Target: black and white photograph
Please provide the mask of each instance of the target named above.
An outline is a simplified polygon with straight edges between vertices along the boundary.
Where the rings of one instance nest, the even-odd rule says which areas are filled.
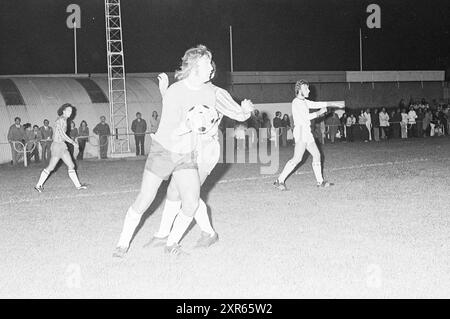
[[[213,317],[281,314],[281,307],[276,301],[331,299],[449,299],[450,291],[450,1],[443,0],[0,0],[0,299],[137,299],[173,301],[160,308],[167,316]]]

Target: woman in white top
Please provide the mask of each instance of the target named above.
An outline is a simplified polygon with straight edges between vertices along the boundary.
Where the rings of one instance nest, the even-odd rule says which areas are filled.
[[[388,113],[386,112],[386,108],[383,107],[380,113],[379,112],[379,117],[381,133],[381,139],[385,139],[387,136],[387,129],[389,126],[389,118],[390,120]]]
[[[372,140],[372,136],[371,132],[372,128],[372,123],[370,110],[368,107],[365,112],[363,114],[366,120],[365,124],[368,131],[368,136],[370,142]]]
[[[357,139],[364,140],[366,143],[368,140],[368,136],[366,128],[366,118],[364,114],[364,110],[362,108],[358,117],[358,125],[356,126],[357,138]]]
[[[408,114],[407,114],[405,109],[403,109],[402,108],[401,113],[402,120],[400,124],[401,128],[401,137],[402,139],[406,139],[407,137],[407,132],[408,118]]]
[[[294,129],[293,134],[295,142],[294,156],[287,162],[282,172],[278,178],[274,183],[275,187],[283,191],[287,189],[285,185],[285,181],[290,174],[301,161],[306,150],[313,156],[312,164],[313,170],[316,178],[318,187],[327,187],[334,184],[324,181],[322,174],[321,159],[320,153],[318,149],[311,131],[311,120],[326,112],[328,106],[345,107],[344,101],[332,102],[314,102],[306,99],[310,94],[309,83],[303,80],[296,81],[295,90],[296,96],[292,102],[292,112]],[[321,109],[313,113],[309,113],[309,109]]]

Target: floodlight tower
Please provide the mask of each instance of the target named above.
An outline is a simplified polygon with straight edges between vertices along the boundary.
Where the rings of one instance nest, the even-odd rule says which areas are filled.
[[[111,157],[119,157],[130,156],[130,144],[128,118],[128,113],[126,87],[124,57],[122,35],[122,28],[121,17],[120,0],[105,0],[106,43],[107,51],[108,85],[110,112],[110,120],[113,135],[112,140]]]

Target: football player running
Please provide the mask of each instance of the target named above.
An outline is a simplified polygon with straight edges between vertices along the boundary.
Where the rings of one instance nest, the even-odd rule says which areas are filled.
[[[181,205],[181,213],[178,214],[166,243],[165,252],[177,255],[181,252],[181,247],[178,243],[190,224],[199,205],[200,187],[200,180],[196,160],[196,154],[197,134],[190,133],[181,135],[177,133],[178,128],[184,125],[188,110],[196,105],[206,105],[211,107],[215,105],[216,95],[211,86],[206,84],[212,71],[212,54],[205,46],[201,45],[186,51],[183,57],[180,69],[176,71],[175,77],[180,80],[169,87],[163,97],[161,120],[157,131],[152,137],[151,148],[145,166],[141,188],[136,200],[128,209],[121,234],[112,257],[123,257],[127,252],[134,232],[140,221],[143,214],[149,207],[153,201],[161,183],[172,175],[172,181],[179,194]]]
[[[200,179],[202,185],[206,179],[218,162],[220,157],[220,148],[218,127],[223,116],[224,115],[241,122],[247,120],[250,116],[253,109],[253,105],[251,101],[246,99],[241,102],[241,105],[237,104],[226,90],[216,86],[211,82],[215,75],[216,67],[212,60],[213,71],[207,84],[215,90],[216,100],[215,108],[219,114],[219,118],[211,129],[205,134],[199,134],[197,146],[198,161],[198,168]],[[174,220],[180,211],[181,203],[179,194],[172,180],[167,188],[167,196],[161,218],[160,226],[158,230],[144,247],[164,245],[170,233]],[[208,247],[213,244],[218,240],[218,235],[211,225],[207,211],[207,206],[201,198],[198,209],[193,217],[201,229],[201,235],[195,247]],[[160,92],[164,96],[168,86],[169,82],[167,75],[163,73],[158,76]]]
[[[73,145],[78,149],[78,143],[70,138],[66,133],[67,129],[67,120],[72,116],[73,106],[68,103],[64,103],[57,111],[58,117],[56,121],[56,127],[51,146],[51,158],[47,167],[41,172],[40,177],[34,189],[40,193],[44,192],[43,185],[60,160],[62,160],[67,165],[69,178],[71,179],[77,190],[83,190],[87,188],[86,184],[81,184],[79,181],[72,158],[68,150],[66,143],[67,142]]]
[[[277,188],[283,191],[287,190],[284,182],[287,178],[301,161],[306,149],[312,156],[312,167],[317,183],[317,187],[328,187],[335,184],[323,180],[322,172],[321,156],[311,131],[311,120],[327,112],[327,107],[332,106],[340,108],[345,108],[345,101],[325,102],[314,102],[307,99],[310,92],[308,81],[300,80],[295,83],[295,92],[296,96],[292,102],[292,111],[294,126],[293,134],[295,142],[294,155],[286,164],[282,172],[273,185]],[[317,112],[309,113],[309,109],[321,109]]]

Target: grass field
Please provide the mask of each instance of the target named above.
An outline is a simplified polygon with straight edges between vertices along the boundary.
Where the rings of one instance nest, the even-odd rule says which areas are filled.
[[[114,260],[111,255],[119,236],[126,210],[136,197],[145,163],[144,159],[93,161],[80,162],[78,170],[81,181],[90,184],[88,191],[76,191],[69,179],[64,165],[46,181],[44,193],[39,194],[32,189],[43,166],[32,165],[27,168],[0,165],[0,218],[1,230],[0,297],[5,298],[422,298],[450,298],[450,139],[445,137],[423,139],[399,140],[376,143],[347,143],[327,144],[323,146],[325,178],[335,183],[334,188],[316,189],[310,158],[287,180],[288,192],[280,192],[271,186],[275,176],[259,174],[260,164],[219,164],[204,186],[202,194],[210,209],[213,223],[221,240],[207,249],[200,250],[192,248],[201,233],[195,224],[182,240],[182,245],[191,255],[177,258],[165,255],[162,248],[145,249],[141,247],[158,228],[166,184],[161,187],[154,204],[146,213],[125,260]],[[292,146],[280,151],[280,171],[293,152]]]

